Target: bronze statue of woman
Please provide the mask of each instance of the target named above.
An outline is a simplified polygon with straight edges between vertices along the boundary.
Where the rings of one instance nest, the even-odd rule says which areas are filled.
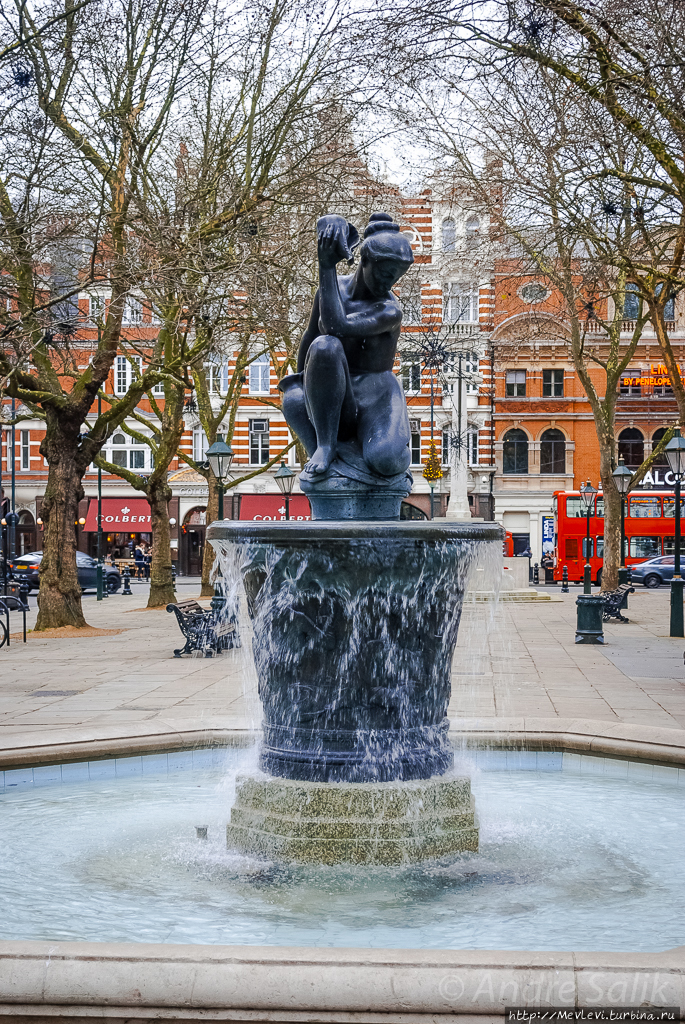
[[[360,250],[360,262],[353,275],[337,276],[336,265],[343,259],[353,262],[352,250],[360,241],[356,229],[341,217],[331,215],[321,218],[317,223],[319,275],[319,286],[314,300],[310,321],[300,344],[297,373],[284,378],[279,385],[283,393],[283,412],[289,425],[303,443],[310,457],[300,478],[304,489],[332,473],[371,485],[388,483],[406,472],[410,463],[410,429],[404,393],[393,369],[403,314],[392,289],[413,262],[411,245],[387,213],[372,214]]]

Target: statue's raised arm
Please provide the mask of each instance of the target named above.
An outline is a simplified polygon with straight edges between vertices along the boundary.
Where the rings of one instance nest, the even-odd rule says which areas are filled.
[[[336,268],[341,259],[350,261],[359,239],[355,228],[341,217],[332,215],[321,218],[317,225],[319,284],[309,325],[303,337],[298,358],[298,373],[281,381],[285,418],[311,456],[300,479],[304,491],[310,482],[320,485],[331,476],[387,487],[404,478],[410,462],[410,437],[405,398],[393,370],[401,323],[401,307],[391,289],[413,263],[411,245],[388,214],[380,213],[371,216],[360,250],[360,262],[354,274],[338,277]]]

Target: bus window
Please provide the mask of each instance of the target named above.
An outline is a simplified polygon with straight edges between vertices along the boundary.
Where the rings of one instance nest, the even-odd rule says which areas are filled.
[[[581,498],[579,497],[571,496],[566,498],[566,516],[569,518],[584,518],[586,514],[582,506]]]
[[[661,498],[658,496],[636,496],[629,499],[629,516],[633,518],[660,518],[661,514]]]
[[[565,543],[565,558],[572,560],[578,558],[578,538],[566,538]]]
[[[641,558],[645,559],[657,556],[661,554],[660,547],[661,547],[660,538],[656,537],[642,536],[644,537],[630,537],[630,556],[636,558]]]
[[[663,502],[664,511],[663,513],[665,518],[674,518],[675,508],[675,497],[664,497]],[[681,498],[681,518],[685,507],[685,498]]]
[[[675,552],[675,536],[663,537],[663,551],[664,555],[669,555],[673,556]],[[685,553],[685,540],[681,539],[681,558]]]
[[[603,558],[604,537],[596,537],[596,558]]]
[[[596,510],[595,514],[597,517],[604,518],[604,499],[602,495],[599,495],[596,499]]]

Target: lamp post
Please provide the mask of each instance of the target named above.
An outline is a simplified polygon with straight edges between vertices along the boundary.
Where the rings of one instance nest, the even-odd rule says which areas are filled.
[[[591,577],[590,550],[590,517],[593,509],[595,496],[598,494],[598,490],[589,481],[581,485],[580,490],[581,499],[586,511],[586,552],[585,550],[586,561],[584,567],[584,594],[591,595]]]
[[[285,499],[286,519],[288,522],[290,518],[290,497],[295,481],[296,474],[286,466],[285,461],[282,460],[278,471],[274,474],[274,478],[279,488]]]
[[[217,481],[219,490],[218,511],[218,520],[224,520],[224,487],[230,475],[231,465],[235,454],[223,439],[219,439],[207,449],[206,458]]]
[[[16,434],[15,428],[16,402],[15,398],[11,399],[11,414],[12,418],[11,429],[11,510],[7,518],[9,530],[8,542],[9,550],[9,559],[14,560],[16,553],[16,526],[17,522],[16,507],[16,454],[15,450]]]
[[[223,439],[219,439],[207,449],[206,455],[207,461],[217,481],[219,490],[218,511],[218,519],[222,520],[224,516],[224,486],[230,475],[231,465],[235,454]],[[221,573],[219,568],[215,580],[214,595],[211,602],[211,608],[217,621],[219,616],[226,603],[226,598],[222,592],[219,580]]]
[[[670,609],[670,637],[684,637],[683,604],[683,588],[684,582],[681,576],[681,512],[680,505],[681,483],[682,478],[685,473],[685,439],[681,438],[680,429],[676,429],[673,436],[665,448],[665,453],[672,473],[675,479],[675,533],[674,574],[671,584]]]
[[[623,584],[627,583],[628,572],[625,564],[625,498],[627,494],[632,477],[632,473],[625,465],[623,457],[620,457],[618,467],[613,471],[612,476],[621,499],[621,556],[618,577],[619,584]]]

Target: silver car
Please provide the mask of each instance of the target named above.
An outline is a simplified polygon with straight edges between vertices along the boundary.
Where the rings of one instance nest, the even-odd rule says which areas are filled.
[[[641,583],[645,586],[651,588],[659,587],[663,583],[669,583],[674,575],[674,555],[655,557],[634,565],[630,566],[631,580],[635,583]],[[682,554],[681,561],[682,569],[685,569],[685,553]]]

